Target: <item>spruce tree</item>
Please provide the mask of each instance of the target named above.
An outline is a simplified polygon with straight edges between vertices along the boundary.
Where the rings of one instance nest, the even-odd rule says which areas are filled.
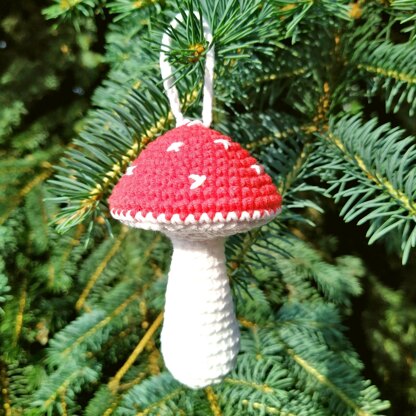
[[[4,64],[0,69],[0,192],[0,378],[2,411],[5,416],[20,415],[225,415],[412,415],[416,409],[414,383],[414,290],[409,279],[415,269],[416,223],[416,148],[415,144],[416,76],[416,6],[413,0],[376,1],[284,0],[54,0],[34,7],[21,1],[9,5],[0,21]],[[162,234],[139,230],[130,230],[110,218],[107,200],[115,184],[130,164],[150,142],[175,125],[162,84],[158,62],[162,36],[175,14],[182,13],[182,21],[171,33],[174,41],[167,53],[174,68],[183,108],[191,118],[199,116],[205,55],[210,45],[204,40],[201,20],[193,12],[201,13],[212,28],[216,55],[214,119],[212,127],[235,139],[261,162],[283,195],[283,214],[259,229],[230,237],[226,244],[227,265],[242,337],[237,367],[222,383],[194,391],[175,381],[163,365],[159,338],[172,245]],[[350,340],[360,324],[373,355],[365,367]],[[375,273],[373,254],[381,257],[375,260],[397,271],[398,281],[392,288]],[[365,236],[375,249],[355,248]],[[370,367],[383,395],[367,377]],[[394,400],[392,414],[386,397]],[[356,303],[358,295],[368,303]]]

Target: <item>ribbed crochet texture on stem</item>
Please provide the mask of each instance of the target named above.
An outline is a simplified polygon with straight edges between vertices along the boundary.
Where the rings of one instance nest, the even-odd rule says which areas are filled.
[[[196,242],[178,238],[172,238],[174,252],[168,278],[165,307],[165,317],[161,336],[162,352],[166,366],[177,379],[191,388],[200,388],[218,382],[234,368],[239,348],[239,330],[236,318],[225,264],[224,245],[224,238]]]

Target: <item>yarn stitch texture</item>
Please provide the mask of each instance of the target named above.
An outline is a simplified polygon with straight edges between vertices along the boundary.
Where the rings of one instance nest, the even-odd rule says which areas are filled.
[[[164,322],[161,337],[161,348],[166,367],[182,383],[192,388],[200,388],[220,382],[235,366],[239,348],[239,328],[235,315],[232,297],[227,274],[223,240],[215,240],[199,242],[180,239],[172,239],[175,253],[172,259],[167,285]]]
[[[111,212],[129,212],[129,216],[134,217],[138,213],[143,217],[150,213],[155,219],[163,213],[165,221],[170,221],[174,215],[184,222],[190,213],[198,222],[204,213],[212,221],[217,213],[221,213],[224,219],[232,211],[240,219],[242,212],[248,212],[251,218],[256,211],[263,215],[280,210],[282,199],[270,177],[250,154],[238,144],[219,132],[200,125],[185,125],[169,131],[147,146],[127,170],[113,190],[109,203]]]

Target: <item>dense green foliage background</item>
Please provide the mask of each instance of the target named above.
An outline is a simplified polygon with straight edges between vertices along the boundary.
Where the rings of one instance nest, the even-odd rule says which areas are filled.
[[[171,247],[163,236],[137,230],[129,231],[110,220],[105,201],[118,177],[147,143],[172,126],[157,67],[160,36],[175,11],[199,5],[198,1],[64,0],[50,2],[17,0],[0,4],[0,415],[180,415],[382,415],[414,416],[416,409],[416,272],[416,152],[415,147],[416,69],[416,6],[412,0],[340,2],[327,1],[201,1],[215,32],[217,60],[215,128],[229,134],[259,158],[284,194],[285,210],[278,220],[260,230],[228,239],[227,258],[243,335],[242,351],[237,370],[220,385],[196,393],[179,386],[164,369],[159,352],[158,332]],[[198,114],[203,56],[195,55],[195,44],[203,44],[198,19],[189,18],[179,28],[171,59],[178,67],[184,104],[190,114]]]

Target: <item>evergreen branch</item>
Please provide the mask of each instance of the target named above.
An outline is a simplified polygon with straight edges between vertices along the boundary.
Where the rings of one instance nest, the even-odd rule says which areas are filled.
[[[279,269],[283,280],[287,286],[294,287],[287,296],[292,302],[301,301],[308,299],[317,299],[317,291],[327,302],[349,306],[351,296],[356,296],[362,292],[357,278],[361,276],[363,272],[361,263],[357,260],[353,258],[340,257],[334,260],[334,265],[324,261],[321,254],[318,253],[304,242],[296,239],[292,239],[285,242],[280,242],[281,250],[292,254],[289,256],[279,253],[275,254],[273,262]],[[264,251],[271,256],[274,251],[264,245],[255,248],[261,255]],[[329,316],[336,316],[335,311],[331,310],[324,321],[328,325],[332,320]],[[295,314],[299,319],[301,315],[300,309],[295,309]],[[313,319],[308,316],[309,327],[311,327]],[[286,311],[284,306],[281,312]],[[278,325],[283,325],[281,320]],[[302,286],[302,290],[297,289]],[[289,314],[292,318],[294,314]],[[282,321],[285,323],[287,318]]]
[[[11,288],[9,284],[8,278],[4,272],[5,266],[4,262],[0,258],[0,316],[4,315],[4,310],[2,309],[1,304],[6,301],[8,297],[7,295]],[[1,359],[0,362],[1,364]]]
[[[163,116],[158,119],[154,126],[150,128],[140,137],[139,142],[135,142],[131,147],[126,150],[126,155],[121,156],[121,161],[113,165],[110,170],[103,174],[103,184],[98,184],[89,192],[92,196],[92,198],[95,202],[94,196],[103,192],[104,192],[109,185],[111,180],[119,177],[120,175],[126,168],[132,160],[138,156],[139,151],[143,150],[146,145],[153,140],[164,130],[165,124],[173,120],[173,116],[170,111],[167,116]]]
[[[63,20],[68,19],[72,21],[77,29],[79,30],[78,19],[82,18],[91,17],[94,15],[94,10],[97,5],[97,0],[54,0],[54,3],[50,6],[43,10],[43,13],[47,19],[52,19],[59,18]]]
[[[61,149],[53,147],[45,151],[41,150],[33,152],[33,153],[20,159],[12,158],[4,159],[0,161],[0,173],[4,174],[6,173],[19,174],[26,173],[32,171],[34,168],[51,169],[52,165],[46,160],[52,158],[57,154],[61,153]]]
[[[283,332],[279,329],[272,331],[274,335],[270,343],[276,346],[278,355],[281,356],[281,346],[288,357],[292,360],[304,371],[339,399],[348,408],[354,411],[354,414],[362,416],[372,416],[371,411],[367,411],[353,400],[347,392],[341,388],[342,378],[336,383],[329,377],[321,372],[316,366],[296,352],[294,348],[288,344],[293,342],[312,356],[321,355],[324,353],[319,341],[316,346],[311,342],[310,333],[304,333],[296,334]],[[245,319],[243,326],[250,329],[252,333],[260,334],[264,326]],[[373,408],[383,409],[385,405],[375,401],[376,397],[373,397]],[[346,414],[344,409],[332,413],[336,414]],[[351,363],[348,359],[345,364],[346,368],[351,368]],[[333,366],[340,365],[340,362],[333,361]],[[266,351],[268,347],[263,343],[260,344]],[[292,375],[297,374],[293,370],[288,373]],[[339,374],[343,372],[342,367],[339,367]],[[290,342],[286,342],[289,336]],[[365,382],[361,386],[365,388]],[[316,387],[311,391],[316,391]],[[312,308],[317,309],[316,305]],[[331,354],[333,359],[336,357]],[[349,382],[347,381],[345,389]],[[345,375],[340,377],[347,377]],[[328,411],[327,407],[324,408]]]
[[[147,407],[143,409],[143,410],[136,413],[135,416],[145,416],[151,414],[152,411],[157,409],[159,408],[167,402],[178,396],[184,392],[186,390],[182,387],[174,390],[159,400],[153,403]]]
[[[60,254],[58,262],[59,266],[58,270],[60,271],[64,270],[65,263],[67,262],[74,248],[80,244],[81,237],[85,231],[85,226],[79,223],[75,230],[73,237],[70,238],[66,249]],[[56,264],[54,261],[50,261],[48,267],[48,286],[53,288],[55,284],[56,272]]]
[[[90,278],[87,283],[78,299],[75,304],[75,308],[78,312],[83,308],[86,300],[91,290],[107,266],[110,261],[119,250],[127,234],[128,228],[123,226],[120,233],[115,241],[106,255],[99,264]]]
[[[122,19],[125,17],[129,17],[132,12],[136,12],[150,7],[151,6],[155,6],[162,2],[159,0],[114,0],[109,2],[106,6],[107,6],[111,13],[118,14],[115,21]]]
[[[12,414],[11,399],[10,401],[9,388],[10,382],[8,376],[7,368],[7,364],[2,360],[0,358],[0,381],[1,393],[3,400],[3,406],[2,406],[5,412],[5,416],[13,416]]]
[[[407,26],[401,32],[410,32],[410,40],[415,40],[416,36],[416,3],[412,0],[389,0],[389,12],[403,25],[410,24]]]
[[[312,145],[311,145],[310,141],[306,141],[298,157],[294,162],[290,171],[286,173],[286,174],[277,185],[278,189],[284,194],[289,191],[296,181],[298,181],[300,172],[303,170],[312,149]]]
[[[81,280],[88,280],[78,300],[82,299],[86,300],[88,294],[94,289],[96,294],[99,294],[102,289],[103,285],[108,284],[108,278],[112,276],[118,276],[120,273],[120,266],[126,262],[121,256],[114,257],[123,245],[123,251],[128,250],[123,242],[130,228],[123,226],[116,240],[108,239],[102,243],[98,249],[94,252],[82,266],[80,276]],[[140,241],[144,250],[140,254],[138,262],[134,266],[133,272],[135,276],[143,278],[142,271],[151,258],[155,248],[161,239],[161,234],[155,234],[149,242],[142,239]],[[154,278],[161,277],[162,271],[158,270],[153,273]],[[143,299],[140,303],[140,313],[144,316],[146,312],[142,311],[142,307],[145,303]],[[97,287],[97,283],[100,278],[101,286]],[[97,300],[92,300],[92,306]],[[90,309],[85,306],[85,310]]]
[[[372,82],[369,86],[368,94],[371,96],[382,87],[386,94],[386,111],[398,112],[402,104],[406,102],[409,106],[409,115],[412,116],[416,108],[416,101],[414,97],[416,94],[416,46],[413,42],[398,44],[394,44],[388,41],[374,41],[370,42],[362,42],[360,46],[354,49],[351,60],[361,71],[372,75]]]
[[[252,330],[254,333],[261,329],[265,329],[269,330],[274,328],[283,329],[287,327],[302,332],[306,327],[309,337],[311,334],[310,329],[315,331],[326,338],[339,338],[340,333],[339,331],[341,323],[338,315],[334,315],[334,308],[330,305],[326,308],[329,313],[325,314],[320,311],[316,320],[309,317],[302,316],[302,304],[295,301],[292,303],[287,303],[280,308],[278,315],[278,322],[268,321],[258,324],[243,317],[239,316],[238,320],[242,327]],[[327,335],[323,332],[329,330]]]
[[[246,386],[258,391],[263,392],[269,394],[269,393],[273,393],[274,389],[271,387],[267,385],[263,384],[258,384],[251,381],[238,379],[235,379],[228,377],[224,379],[225,384],[226,383],[240,385]],[[243,320],[246,321],[248,320]]]
[[[403,14],[408,16],[409,18],[409,15],[412,19],[416,13],[416,5],[413,0],[389,0],[389,4],[392,9],[403,12]]]
[[[46,399],[43,403],[42,406],[44,409],[48,409],[51,404],[54,403],[58,395],[61,395],[62,391],[66,390],[73,380],[77,378],[80,372],[80,369],[76,369],[76,370],[69,374],[67,378],[65,378],[61,385],[58,386],[51,396]]]
[[[272,52],[273,44],[279,36],[279,30],[276,20],[275,9],[271,3],[258,0],[229,1],[215,0],[214,2],[204,1],[202,4],[205,14],[209,20],[215,41],[216,54],[218,64],[222,63],[226,65],[228,60],[245,60],[261,54],[272,56]],[[191,1],[190,3],[199,3]]]
[[[52,170],[49,169],[36,176],[23,187],[13,199],[7,209],[0,217],[0,225],[4,224],[4,223],[14,211],[20,204],[26,195],[30,192],[38,185],[43,182],[52,174]]]
[[[260,403],[273,409],[279,414],[297,415],[298,413],[313,416],[319,415],[318,408],[313,404],[306,409],[299,411],[299,404],[308,400],[304,393],[299,393],[296,398],[291,392],[294,387],[294,380],[287,368],[283,366],[282,359],[277,354],[281,353],[281,347],[264,346],[264,338],[269,337],[270,331],[262,331],[258,334],[252,331],[255,342],[248,343],[247,334],[242,333],[242,347],[244,352],[240,355],[236,369],[231,374],[233,382],[230,386],[229,381],[230,377],[226,378],[222,384],[217,387],[218,392],[225,414],[230,414],[237,409],[241,410],[242,400],[247,400],[246,404],[252,414],[254,411],[253,403]],[[260,351],[264,349],[264,356]],[[276,339],[270,341],[276,343]]]
[[[255,82],[260,84],[261,83],[275,81],[279,79],[291,78],[294,77],[305,74],[308,70],[308,68],[306,67],[301,67],[303,68],[299,68],[291,70],[291,71],[268,74],[260,76],[255,79]]]
[[[131,389],[124,395],[123,400],[117,410],[120,413],[128,415],[151,415],[160,413],[173,414],[192,414],[195,408],[192,404],[192,398],[197,398],[202,399],[203,395],[197,392],[195,393],[177,382],[169,373],[165,372],[156,376],[149,378]],[[207,410],[207,401],[203,399],[204,409]]]
[[[99,349],[102,357],[107,354],[105,342],[109,339],[110,334],[120,327],[125,327],[127,320],[136,319],[137,315],[137,309],[128,306],[137,301],[149,287],[147,284],[142,285],[140,292],[130,295],[133,290],[135,292],[135,284],[121,282],[114,288],[104,300],[106,307],[103,309],[101,298],[100,309],[96,308],[91,313],[85,313],[76,320],[62,330],[51,340],[48,360],[51,365],[59,365],[57,372],[61,371],[63,358],[65,361],[72,360],[75,364],[79,363],[82,364],[85,358],[89,364]],[[122,331],[116,339],[120,343],[122,333],[131,333],[131,331]],[[155,274],[151,273],[149,277],[153,278]],[[129,307],[129,312],[125,311]],[[139,303],[141,313],[141,304]],[[51,377],[55,376],[55,372]]]
[[[279,172],[275,182],[285,201],[285,213],[280,218],[281,222],[287,220],[302,220],[299,215],[295,215],[293,209],[308,207],[312,207],[319,210],[317,206],[303,197],[300,203],[296,197],[296,193],[307,190],[305,185],[299,185],[305,175],[305,168],[312,147],[311,143],[312,133],[321,128],[321,112],[318,117],[314,118],[313,122],[295,128],[291,122],[291,127],[285,129],[279,128],[273,131],[277,126],[272,125],[273,118],[265,117],[266,122],[261,123],[267,127],[268,131],[272,130],[273,134],[265,137],[273,137],[284,138],[292,132],[299,136],[292,147],[279,140],[271,140],[270,145],[260,149],[259,161],[265,166],[273,167],[273,170]],[[246,289],[246,282],[252,279],[253,272],[251,266],[262,260],[258,258],[259,250],[255,244],[265,246],[270,245],[272,240],[278,249],[266,254],[263,249],[262,253],[267,256],[275,257],[277,251],[281,254],[286,251],[285,255],[289,255],[281,241],[276,236],[276,232],[283,240],[287,234],[279,223],[276,229],[267,231],[267,228],[254,230],[244,236],[236,237],[239,241],[230,257],[231,279]],[[326,110],[326,93],[325,100],[321,100],[325,105],[319,105],[318,109]],[[244,275],[243,269],[247,269],[247,278],[242,279],[238,274]],[[262,115],[255,115],[255,119],[263,119]],[[255,140],[248,143],[260,143]],[[247,261],[250,257],[254,262]],[[264,260],[265,265],[270,260]],[[267,140],[260,140],[261,143]],[[255,129],[257,133],[260,129]]]
[[[106,340],[105,344],[102,345],[99,352],[102,354],[106,354],[110,349],[116,347],[117,343],[124,339],[130,335],[137,332],[137,325],[133,323],[131,323],[127,328],[123,327],[120,332],[111,335],[108,340]],[[142,301],[140,301],[139,306],[140,308],[140,305]],[[140,314],[142,314],[142,311],[140,311]]]
[[[253,56],[250,62],[232,59],[224,68],[220,67],[216,71],[217,75],[216,86],[216,101],[234,112],[236,103],[241,103],[247,110],[256,111],[260,108],[279,108],[283,100],[290,107],[299,97],[299,92],[308,85],[312,92],[316,83],[310,84],[314,69],[311,64],[307,66],[299,57],[309,53],[303,49],[294,51],[297,46],[288,47],[279,43],[279,48],[272,57]],[[314,110],[309,105],[310,112]]]
[[[358,224],[369,222],[370,226],[367,232],[370,244],[374,241],[393,231],[400,236],[403,263],[407,261],[411,248],[416,247],[416,204],[415,200],[416,180],[416,147],[413,138],[403,138],[403,132],[397,129],[391,129],[389,125],[383,125],[377,128],[376,119],[363,124],[358,116],[350,118],[346,116],[337,123],[331,122],[330,132],[326,135],[325,150],[315,155],[319,173],[331,186],[328,191],[337,201],[347,198],[341,213],[347,222],[360,217]]]
[[[312,117],[312,121],[307,122],[294,127],[294,121],[290,119],[284,122],[289,125],[278,126],[280,125],[272,126],[271,124],[275,122],[271,115],[267,114],[268,118],[265,117],[268,128],[274,127],[275,129],[271,134],[265,135],[255,140],[252,140],[244,145],[248,150],[252,151],[265,146],[276,144],[275,142],[283,139],[285,140],[301,133],[309,137],[310,136],[319,131],[325,131],[328,129],[327,118],[330,106],[330,92],[328,82],[323,82],[322,92],[318,99],[314,116]],[[257,119],[262,117],[264,115],[256,115]],[[253,124],[253,119],[249,121]]]
[[[272,135],[265,136],[257,140],[247,143],[245,147],[249,150],[255,150],[261,147],[270,145],[274,143],[278,140],[286,139],[295,135],[300,131],[302,132],[309,133],[313,128],[313,124],[308,123],[297,127],[299,128],[289,127],[281,131],[277,131]]]
[[[136,385],[140,384],[146,377],[146,373],[142,372],[138,374],[139,375],[130,381],[128,381],[122,384],[120,384],[118,390],[122,392],[129,390],[131,388]]]
[[[146,373],[142,372],[136,377],[130,381],[119,385],[117,391],[111,391],[109,384],[105,387],[111,396],[111,404],[102,411],[102,416],[111,416],[118,407],[123,397],[119,392],[124,392],[141,383],[146,377]]]
[[[211,386],[204,388],[204,390],[208,401],[210,405],[210,406],[213,416],[222,416],[221,408],[220,407],[215,393]]]
[[[238,246],[238,255],[231,258],[230,262],[230,266],[234,272],[243,264],[247,257],[248,252],[251,250],[252,246],[261,232],[259,228],[257,228],[246,234],[242,237]]]
[[[402,206],[406,209],[411,216],[416,216],[416,205],[415,201],[410,199],[411,198],[401,190],[394,187],[391,181],[386,178],[373,173],[372,169],[368,165],[367,167],[363,159],[363,158],[356,154],[352,156],[352,160],[354,160],[367,178],[374,182],[378,187],[387,191],[392,198],[400,202]],[[348,154],[348,151],[340,139],[336,137],[330,132],[328,132],[328,137],[338,148],[343,154]]]
[[[57,404],[57,398],[59,401],[59,408],[62,404],[62,394],[70,391],[75,392],[80,390],[83,384],[88,382],[92,383],[97,381],[98,375],[97,367],[92,369],[90,366],[74,364],[73,362],[66,362],[64,366],[58,371],[51,375],[47,382],[42,385],[40,389],[36,394],[35,399],[29,406],[41,411],[45,411],[49,414],[53,414],[53,406]],[[66,395],[66,398],[70,399],[70,396]],[[74,388],[71,390],[71,386]]]
[[[286,348],[285,350],[290,357],[307,372],[315,378],[319,383],[324,385],[343,401],[349,408],[353,409],[357,416],[372,416],[372,414],[367,412],[361,408],[340,389],[327,377],[318,371],[316,368],[303,358],[296,354],[294,350],[290,348]]]
[[[299,25],[303,19],[322,19],[322,15],[326,15],[326,19],[334,18],[345,20],[349,20],[349,7],[347,1],[343,0],[335,3],[329,0],[321,0],[317,1],[311,0],[299,0],[295,2],[287,0],[276,0],[275,3],[278,15],[285,25],[286,32],[286,36],[292,36],[296,38],[299,30]]]
[[[141,295],[141,293],[134,293],[126,299],[116,308],[109,314],[102,319],[79,337],[72,343],[60,353],[63,359],[69,356],[75,348],[89,338],[95,333],[106,326],[115,318],[123,312],[130,304],[138,299]]]
[[[154,340],[153,339],[149,345],[149,347],[150,351],[148,357],[148,362],[147,369],[148,373],[152,375],[156,375],[160,374],[161,370],[160,365],[160,361],[161,355],[159,349],[158,349]]]
[[[14,346],[17,346],[19,337],[20,337],[21,331],[23,327],[23,320],[27,299],[27,279],[25,278],[22,283],[20,295],[18,305],[19,305],[18,310],[16,317],[14,334],[13,343]]]
[[[258,325],[256,323],[249,320],[243,317],[238,317],[238,320],[240,324],[244,327],[248,329],[256,330],[258,329]]]
[[[59,392],[60,399],[61,411],[62,416],[68,416],[68,409],[67,404],[65,399],[66,395],[67,386],[66,385],[62,387]]]
[[[382,67],[378,67],[364,64],[358,64],[357,67],[371,73],[388,78],[392,78],[397,81],[401,81],[410,84],[416,84],[416,77],[408,73],[401,72],[394,70],[387,70]]]
[[[49,250],[51,238],[51,230],[49,226],[49,222],[51,215],[51,207],[46,205],[45,201],[46,191],[44,184],[40,184],[31,192],[27,195],[22,206],[21,210],[24,214],[26,218],[26,225],[28,238],[32,245],[31,250],[33,254],[45,254]]]
[[[112,402],[110,407],[109,407],[104,411],[103,416],[111,416],[113,413],[117,408],[121,399],[121,396],[119,396],[115,399],[113,399],[113,402]],[[142,381],[142,378],[141,378],[137,381],[140,382]]]
[[[117,390],[121,380],[133,364],[144,349],[157,330],[161,324],[163,320],[163,312],[161,312],[146,332],[126,361],[123,365],[117,372],[113,379],[109,382],[108,387],[114,394]]]
[[[245,406],[247,407],[251,407],[263,413],[261,414],[266,414],[282,416],[300,416],[293,413],[284,411],[272,406],[257,402],[251,402],[247,399],[243,399],[241,403]]]

